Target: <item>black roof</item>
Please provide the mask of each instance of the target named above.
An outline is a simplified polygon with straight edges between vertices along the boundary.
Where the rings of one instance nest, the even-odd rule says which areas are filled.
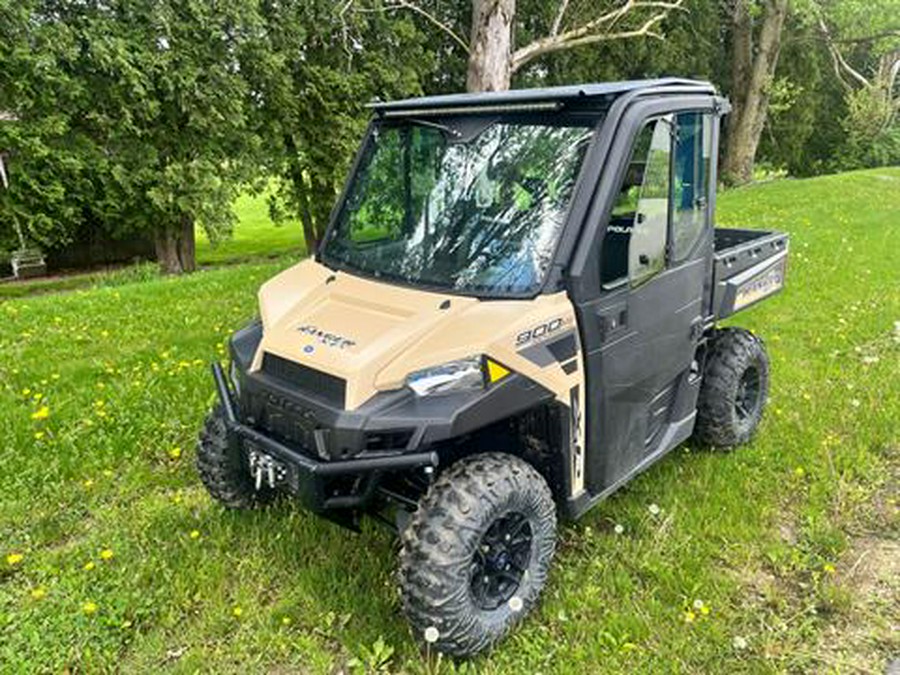
[[[654,79],[570,85],[545,88],[521,89],[496,92],[468,93],[421,97],[387,102],[378,102],[371,105],[376,111],[394,111],[415,108],[439,108],[522,104],[544,102],[563,102],[575,99],[614,97],[637,90],[674,87],[682,91],[687,89],[701,93],[715,94],[715,88],[710,82],[677,78]]]

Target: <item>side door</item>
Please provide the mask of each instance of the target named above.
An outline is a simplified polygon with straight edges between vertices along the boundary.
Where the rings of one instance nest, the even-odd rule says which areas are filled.
[[[633,138],[605,229],[591,254],[599,269],[593,295],[578,305],[586,363],[587,479],[592,493],[610,491],[691,433],[699,379],[694,360],[703,329],[705,284],[709,276],[713,238],[709,205],[714,115],[702,112],[688,111],[647,117]]]

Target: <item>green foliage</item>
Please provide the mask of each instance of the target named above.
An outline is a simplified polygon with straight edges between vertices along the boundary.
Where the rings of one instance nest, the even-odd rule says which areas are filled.
[[[422,74],[428,72],[433,61],[425,38],[408,13],[388,13],[380,2],[353,4],[340,13],[331,0],[308,2],[262,2],[261,11],[267,30],[246,71],[261,99],[260,131],[266,142],[267,169],[283,178],[279,195],[291,214],[298,215],[303,225],[308,249],[312,250],[322,235],[336,196],[346,177],[347,169],[367,123],[366,104],[376,98],[392,98],[420,93]]]
[[[900,25],[897,18],[900,14],[900,0],[877,0],[862,2],[855,0],[822,0],[816,5],[815,18],[823,33],[822,38],[830,49],[834,67],[833,81],[843,89],[843,114],[839,121],[845,140],[837,146],[831,164],[840,169],[887,165],[900,163]]]
[[[0,250],[18,246],[17,226],[31,243],[59,247],[99,229],[118,238],[176,229],[193,220],[201,224],[210,242],[228,237],[235,220],[230,206],[240,189],[267,190],[271,177],[281,178],[270,198],[270,214],[277,220],[300,219],[309,251],[319,241],[369,116],[364,104],[371,100],[460,90],[465,82],[466,51],[423,15],[389,0],[359,0],[355,2],[244,0],[222,4],[146,0],[72,3],[59,0],[0,0],[0,110],[17,113],[18,122],[0,121],[0,149],[7,150],[13,189],[0,192]],[[821,16],[839,39],[845,59],[869,77],[882,57],[897,49],[898,0],[797,0],[792,6],[760,150],[763,164],[800,176],[846,167],[897,162],[897,115],[889,125],[876,124],[892,102],[855,89],[846,95],[817,24]],[[599,43],[545,55],[515,74],[515,87],[672,75],[708,78],[730,92],[729,14],[719,0],[688,0],[660,26],[665,37]],[[519,0],[515,27],[517,45],[548,34],[559,4]],[[471,0],[418,0],[417,6],[462,37],[469,34]],[[563,27],[576,25],[596,15],[598,3],[574,0],[567,5]]]
[[[7,167],[14,190],[0,190],[0,248],[14,249],[20,244],[15,233],[17,226],[31,242],[45,245],[55,241],[65,242],[71,239],[71,227],[94,204],[97,154],[95,147],[83,131],[72,129],[72,110],[82,105],[89,95],[69,70],[60,66],[57,58],[69,62],[75,58],[77,45],[69,28],[59,23],[50,22],[27,29],[33,15],[28,4],[3,0],[0,4],[0,111],[17,113],[17,121],[0,121],[0,149],[8,152]]]
[[[137,231],[156,233],[180,227],[185,220],[200,221],[213,238],[228,232],[233,219],[230,206],[260,144],[249,125],[251,91],[239,65],[244,48],[261,27],[252,2],[223,4],[140,1],[105,3],[61,3],[50,0],[34,0],[12,3],[5,0],[0,8],[3,29],[0,98],[14,110],[20,121],[3,125],[1,142],[12,154],[13,189],[3,196],[4,221],[22,223],[31,239],[46,245],[65,244],[86,224],[123,237]]]
[[[550,85],[665,76],[696,77],[727,85],[727,46],[724,39],[725,17],[722,4],[716,0],[688,0],[683,10],[673,11],[661,26],[665,41],[652,38],[606,42],[579,47],[549,55],[530,65],[517,75],[514,85],[518,87]],[[523,43],[546,34],[552,23],[558,4],[529,0],[519,3],[520,26],[517,41]],[[596,15],[598,2],[571,2],[566,14],[568,24],[575,25]]]
[[[897,102],[887,99],[882,92],[872,88],[862,88],[846,94],[847,115],[841,123],[846,135],[846,140],[837,158],[837,165],[842,168],[851,168],[892,165],[900,164],[900,119],[896,119],[885,125],[885,119],[891,119],[893,115],[892,107],[896,106]]]

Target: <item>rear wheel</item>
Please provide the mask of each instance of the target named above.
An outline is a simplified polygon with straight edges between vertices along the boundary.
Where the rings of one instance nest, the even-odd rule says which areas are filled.
[[[749,331],[738,328],[725,328],[717,331],[711,339],[706,361],[704,376],[699,395],[695,435],[701,442],[719,447],[732,447],[749,441],[759,425],[768,396],[769,382],[769,361],[763,342]]]
[[[202,482],[212,497],[228,508],[237,509],[247,509],[254,508],[271,501],[275,495],[274,491],[263,485],[256,490],[251,476],[248,459],[239,442],[229,436],[221,406],[217,406],[210,412],[205,421],[199,437],[197,449],[197,468]]]
[[[440,651],[460,657],[475,654],[503,637],[510,628],[534,606],[545,583],[556,544],[556,509],[548,484],[531,465],[512,455],[492,453],[476,455],[459,461],[442,474],[425,495],[404,532],[400,562],[400,580],[404,608],[417,637],[431,643]]]

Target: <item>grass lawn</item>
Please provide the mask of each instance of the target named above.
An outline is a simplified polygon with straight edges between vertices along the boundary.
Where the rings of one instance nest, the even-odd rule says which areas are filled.
[[[291,220],[276,226],[269,217],[266,195],[243,195],[237,199],[234,206],[237,222],[233,236],[212,246],[202,229],[198,227],[196,251],[198,265],[209,265],[234,262],[256,258],[273,257],[288,254],[296,256],[303,255],[305,250],[301,225],[298,221]]]
[[[389,532],[372,525],[357,537],[285,503],[260,513],[227,513],[208,498],[194,473],[194,439],[203,415],[214,399],[207,361],[223,356],[228,335],[254,314],[256,288],[288,260],[231,266],[191,275],[11,301],[0,304],[0,568],[0,672],[328,672],[372,670],[412,673],[656,673],[883,672],[888,656],[900,657],[900,381],[900,169],[884,169],[802,181],[783,181],[729,192],[720,198],[720,223],[787,229],[793,238],[787,291],[736,318],[767,340],[772,360],[772,401],[755,442],[729,455],[685,446],[573,525],[563,527],[557,560],[542,603],[517,633],[489,654],[462,665],[421,655],[410,640],[393,581],[397,547]]]

